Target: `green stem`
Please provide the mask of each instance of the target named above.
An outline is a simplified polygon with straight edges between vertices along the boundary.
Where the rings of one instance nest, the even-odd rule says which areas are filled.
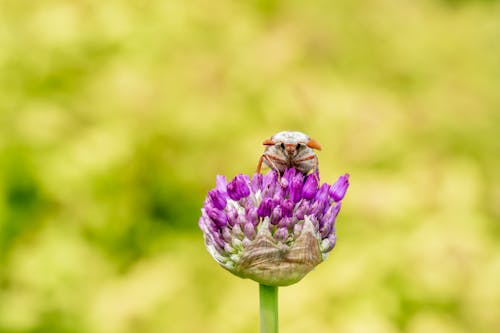
[[[260,322],[261,333],[278,333],[278,287],[269,286],[261,284],[259,285],[260,291]]]

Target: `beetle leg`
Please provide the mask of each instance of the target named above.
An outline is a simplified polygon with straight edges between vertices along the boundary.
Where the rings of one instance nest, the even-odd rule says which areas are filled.
[[[295,163],[302,162],[310,160],[313,160],[313,166],[312,168],[314,176],[318,182],[319,184],[319,176],[318,159],[317,155],[312,154],[303,158],[295,160]]]
[[[307,156],[303,158],[295,160],[295,162],[301,162],[312,159],[316,159],[314,160],[317,161],[317,156],[315,155],[311,155]],[[315,163],[316,165],[316,162]]]
[[[319,170],[319,163],[318,158],[315,154],[313,169],[314,176],[319,184],[320,183]]]
[[[260,173],[262,165],[264,155],[261,155],[260,159],[259,157],[259,161],[258,163],[256,172],[259,173]]]
[[[280,158],[273,155],[268,154],[270,155],[265,155],[265,157],[263,158],[274,160],[280,162],[283,164],[287,163],[286,162],[286,161]]]
[[[259,173],[260,173],[262,168],[262,164],[264,161],[270,164],[271,165],[271,169],[276,170],[278,170],[274,164],[270,157],[264,154],[259,158],[259,160],[256,172]]]
[[[283,160],[277,157],[270,155],[264,155],[262,156],[265,161],[268,162],[271,167],[270,167],[273,171],[277,172],[278,176],[278,181],[282,180],[281,179],[281,173],[274,163],[273,160],[278,161],[283,161]]]
[[[273,161],[273,159],[275,160],[279,160],[276,158],[274,158],[271,156],[267,155],[263,155],[264,160],[270,164],[271,165],[271,169],[275,170],[279,172],[279,170],[276,166]]]

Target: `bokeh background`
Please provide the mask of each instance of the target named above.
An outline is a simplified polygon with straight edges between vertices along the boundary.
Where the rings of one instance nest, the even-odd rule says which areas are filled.
[[[500,1],[433,0],[413,1],[281,1],[277,0],[229,1],[123,1],[1,0],[0,5],[0,329],[1,333],[258,332],[258,287],[255,282],[238,279],[219,267],[206,251],[197,223],[205,193],[214,186],[215,174],[253,173],[262,148],[262,140],[283,129],[301,130],[321,142],[324,148],[319,154],[322,179],[331,183],[342,173],[351,172],[351,185],[338,221],[338,245],[327,260],[296,285],[280,289],[280,319],[282,332],[409,332],[498,332],[500,325]]]

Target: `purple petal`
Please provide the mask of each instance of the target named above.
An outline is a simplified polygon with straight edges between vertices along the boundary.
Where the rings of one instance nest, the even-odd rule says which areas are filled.
[[[347,190],[349,186],[349,174],[346,173],[345,175],[339,177],[335,184],[332,185],[329,190],[329,194],[333,200],[337,202],[343,199]]]
[[[219,233],[215,233],[213,232],[208,234],[207,233],[208,239],[212,241],[212,245],[213,243],[219,251],[223,251],[225,244]]]
[[[341,203],[339,202],[329,207],[328,208],[323,218],[324,221],[331,219],[333,223],[334,223],[337,216],[339,212],[341,207]]]
[[[324,204],[322,201],[314,201],[306,214],[309,215],[314,216],[318,216],[322,215],[323,210],[325,205]]]
[[[320,202],[324,204],[328,203],[328,194],[330,187],[327,183],[324,183],[320,188],[315,197],[315,200]]]
[[[227,222],[227,216],[221,211],[215,208],[208,207],[205,209],[207,214],[213,222],[215,222],[219,228],[226,226]]]
[[[295,168],[289,168],[287,169],[286,169],[282,177],[282,179],[284,179],[286,180],[288,184],[290,184],[296,175],[297,171]]]
[[[302,193],[302,186],[303,182],[302,175],[299,173],[297,177],[294,177],[291,183],[290,190],[290,196],[291,200],[295,203],[299,202],[301,199]]]
[[[233,247],[228,243],[225,243],[224,248],[225,252],[228,253],[234,253],[235,251]]]
[[[277,183],[277,173],[273,171],[271,171],[266,174],[263,178],[263,182],[262,186],[263,196],[266,197],[272,197],[274,193]]]
[[[238,216],[238,212],[235,207],[231,206],[228,206],[226,209],[226,216],[227,214],[228,223],[232,226],[234,226],[237,220]]]
[[[328,236],[333,227],[335,221],[335,217],[331,214],[329,214],[327,213],[321,222],[322,226],[320,228],[320,233],[322,238],[324,238]]]
[[[255,228],[253,224],[249,222],[244,225],[244,233],[247,238],[251,240],[253,240],[256,234]]]
[[[208,226],[209,232],[212,233],[216,233],[220,231],[220,227],[213,221],[207,216],[208,222],[209,220]]]
[[[293,230],[294,236],[295,238],[299,237],[301,233],[303,228],[303,224],[301,224],[297,223],[296,225],[295,223]]]
[[[250,207],[246,212],[246,217],[247,221],[252,223],[253,225],[257,225],[259,221],[259,220],[256,207]]]
[[[273,199],[269,198],[264,198],[261,202],[257,210],[257,214],[259,217],[263,217],[270,216],[273,208],[274,208],[274,204]]]
[[[336,236],[335,232],[334,232],[330,234],[327,239],[328,241],[328,246],[322,250],[324,251],[322,252],[326,252],[324,253],[331,251],[334,247],[336,243]]]
[[[312,215],[310,216],[310,220],[314,227],[317,228],[319,227],[319,222],[317,217]]]
[[[285,228],[278,228],[273,237],[279,241],[284,242],[286,239],[288,235],[288,230]]]
[[[283,189],[287,189],[289,185],[289,181],[286,178],[282,177],[280,182],[281,186]]]
[[[231,242],[232,238],[232,234],[230,229],[226,226],[227,227],[222,228],[222,235],[225,242]]]
[[[285,190],[281,185],[277,185],[274,192],[273,199],[276,202],[280,202],[283,200],[286,193],[285,194]]]
[[[209,232],[209,223],[210,221],[203,213],[199,220],[198,224],[200,228],[203,232]]]
[[[283,201],[281,205],[281,215],[285,217],[292,217],[293,215],[294,203],[292,200],[288,199],[287,199]]]
[[[207,193],[213,206],[218,209],[222,210],[225,208],[227,201],[225,196],[220,190],[214,189]]]
[[[250,189],[248,185],[247,180],[243,175],[237,175],[232,181],[227,184],[227,191],[228,195],[232,200],[237,201],[241,199],[242,198],[247,197],[250,193]]]
[[[307,214],[310,209],[310,205],[308,201],[302,200],[298,205],[295,210],[295,217],[299,220],[303,220],[305,215]]]
[[[242,229],[239,224],[235,224],[232,230],[233,237],[240,239],[243,238],[243,233]]]
[[[226,177],[221,175],[217,175],[216,178],[216,189],[220,191],[222,193],[226,193],[226,189],[227,183]]]
[[[270,219],[271,224],[275,225],[278,224],[282,216],[281,207],[279,206],[275,206],[271,213],[271,221]]]
[[[339,203],[336,203],[333,207],[332,211],[335,216],[336,217],[337,217],[342,205],[341,202],[337,202]]]
[[[278,226],[282,228],[291,228],[293,225],[293,219],[290,217],[284,217],[279,221]]]
[[[243,227],[246,222],[247,224],[247,220],[245,214],[241,214],[237,216],[236,224],[237,224]]]
[[[263,175],[258,173],[256,174],[254,174],[252,178],[251,185],[252,192],[255,193],[259,190],[262,189]]]
[[[302,197],[308,200],[312,200],[315,196],[318,190],[318,183],[317,178],[313,175],[315,174],[312,174],[307,177],[302,190]]]

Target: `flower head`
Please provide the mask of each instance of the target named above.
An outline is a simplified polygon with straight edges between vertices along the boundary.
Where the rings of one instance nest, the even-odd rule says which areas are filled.
[[[323,184],[319,187],[318,174],[305,175],[291,167],[280,177],[274,170],[265,175],[255,174],[251,179],[245,175],[238,175],[228,183],[224,176],[217,176],[216,187],[208,193],[199,222],[199,226],[203,232],[207,249],[216,261],[226,269],[243,278],[250,278],[262,284],[277,286],[290,285],[300,280],[318,264],[324,260],[336,244],[335,221],[341,207],[341,202],[349,185],[349,175],[345,174],[333,185]]]

